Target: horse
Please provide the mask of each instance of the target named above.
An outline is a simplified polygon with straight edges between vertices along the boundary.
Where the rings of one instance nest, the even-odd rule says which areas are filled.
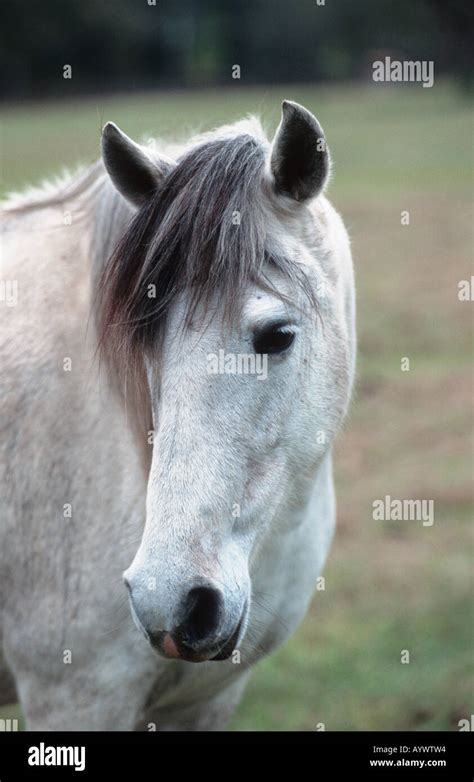
[[[269,142],[258,118],[251,116],[183,142],[136,143],[110,121],[103,127],[100,160],[54,182],[7,198],[3,205],[3,286],[16,294],[2,297],[1,358],[1,480],[3,503],[0,526],[0,703],[20,702],[28,730],[222,730],[241,698],[253,666],[287,639],[304,618],[330,547],[336,519],[331,450],[349,404],[355,364],[354,282],[349,240],[341,218],[323,194],[332,165],[323,130],[313,114],[295,102],[283,101],[280,125]],[[229,362],[228,356],[266,359],[260,364]]]

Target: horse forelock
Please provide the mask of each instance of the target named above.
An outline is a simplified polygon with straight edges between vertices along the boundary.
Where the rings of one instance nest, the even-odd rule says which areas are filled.
[[[122,382],[132,389],[138,382],[144,386],[144,359],[151,349],[157,350],[168,311],[178,297],[185,293],[186,308],[183,326],[189,325],[199,305],[200,312],[207,312],[208,306],[217,295],[224,322],[230,323],[240,308],[243,293],[251,282],[271,288],[264,271],[270,262],[287,276],[300,283],[310,298],[311,292],[304,275],[287,258],[270,257],[266,247],[265,194],[262,187],[267,151],[266,141],[245,132],[236,135],[211,137],[191,148],[182,156],[151,198],[133,217],[128,228],[106,264],[98,286],[97,307],[100,349]]]

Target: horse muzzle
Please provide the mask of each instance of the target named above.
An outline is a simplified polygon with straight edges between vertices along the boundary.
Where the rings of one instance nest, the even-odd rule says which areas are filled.
[[[129,594],[131,609],[135,622],[155,651],[165,658],[191,662],[220,661],[228,659],[241,641],[245,630],[247,615],[247,601],[241,608],[238,620],[232,622],[226,614],[223,594],[219,589],[211,585],[192,587],[182,602],[179,614],[179,620],[172,629],[156,629],[152,612],[141,608],[139,600],[135,599],[133,586],[124,578]]]

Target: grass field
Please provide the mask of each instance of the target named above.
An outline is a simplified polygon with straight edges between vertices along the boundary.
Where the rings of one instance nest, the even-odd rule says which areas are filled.
[[[10,106],[3,110],[3,187],[20,187],[58,169],[97,157],[100,125],[111,118],[131,135],[161,134],[181,137],[191,130],[207,128],[250,112],[261,113],[269,129],[277,124],[281,98],[296,99],[315,112],[323,124],[335,161],[330,197],[343,214],[352,239],[357,280],[359,351],[357,388],[352,409],[336,451],[338,531],[325,574],[327,591],[318,593],[303,626],[282,649],[259,665],[230,727],[235,730],[315,730],[320,722],[329,730],[457,730],[459,720],[472,714],[472,583],[468,558],[472,548],[472,302],[458,301],[458,281],[470,279],[473,244],[471,154],[472,104],[449,84],[440,84],[429,90],[417,86],[353,86],[316,89],[298,87],[230,89],[224,92],[189,92],[88,99],[64,103]],[[372,520],[372,501],[385,496],[434,500],[435,520],[431,527],[415,522],[379,522]],[[409,210],[410,225],[401,225],[401,211]],[[401,371],[401,357],[410,358],[410,371]],[[410,664],[401,664],[401,650],[410,651]]]

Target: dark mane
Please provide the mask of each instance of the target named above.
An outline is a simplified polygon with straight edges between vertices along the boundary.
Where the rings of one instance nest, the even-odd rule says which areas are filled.
[[[261,187],[266,151],[261,141],[247,134],[207,141],[183,156],[147,204],[139,210],[106,265],[98,290],[99,344],[122,378],[137,367],[150,347],[155,346],[170,306],[184,290],[188,293],[187,323],[191,320],[199,303],[206,305],[217,292],[228,322],[239,306],[241,295],[250,281],[265,283],[264,267],[268,261],[265,251],[265,227]],[[271,259],[289,277],[304,281],[293,263],[286,259]]]

